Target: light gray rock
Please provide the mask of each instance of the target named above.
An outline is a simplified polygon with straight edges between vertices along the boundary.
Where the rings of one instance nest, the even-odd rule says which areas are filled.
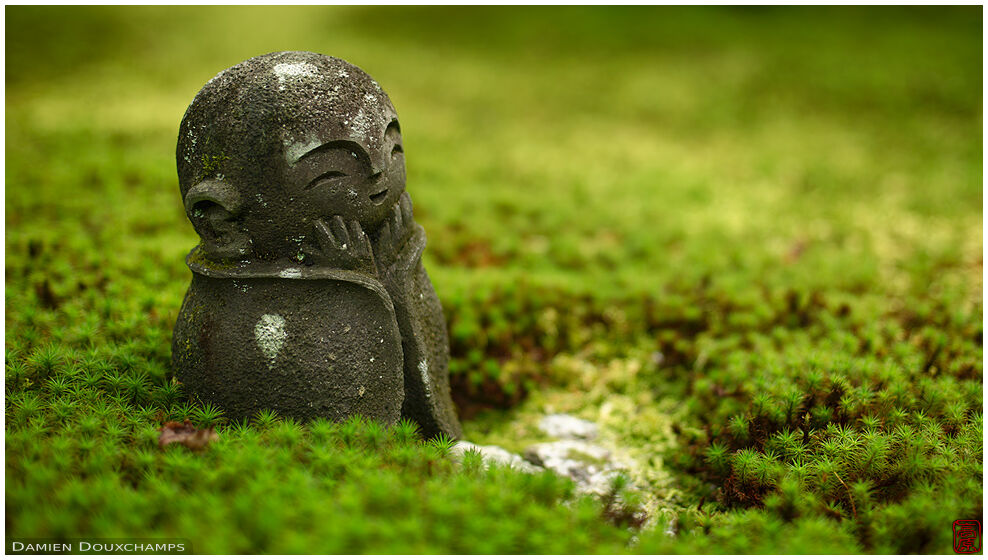
[[[603,447],[576,440],[564,440],[534,444],[525,451],[525,459],[534,464],[545,468],[571,479],[576,483],[578,492],[604,496],[611,490],[613,479],[626,467],[613,460],[611,452]]]
[[[547,435],[551,437],[562,439],[577,439],[592,440],[596,438],[598,434],[597,424],[566,414],[552,414],[544,417],[539,424],[539,429]]]
[[[649,515],[644,508],[639,506],[629,510],[620,493],[615,493],[615,479],[622,475],[626,476],[622,488],[634,491],[638,488],[627,477],[630,467],[614,457],[611,450],[587,441],[597,438],[598,431],[595,423],[564,414],[554,414],[543,417],[538,426],[546,435],[561,439],[554,441],[534,444],[527,448],[523,457],[496,446],[482,446],[466,441],[459,442],[451,449],[450,456],[455,461],[460,462],[467,451],[475,450],[482,455],[486,463],[504,464],[525,472],[539,472],[547,469],[574,482],[576,493],[592,495],[601,500],[608,514],[618,516],[633,527],[640,528],[648,522]]]
[[[542,467],[536,466],[526,461],[519,455],[510,452],[498,446],[480,446],[468,441],[460,441],[450,450],[450,456],[455,460],[459,461],[467,451],[477,451],[482,455],[486,463],[496,463],[510,466],[518,470],[531,473],[542,471]]]

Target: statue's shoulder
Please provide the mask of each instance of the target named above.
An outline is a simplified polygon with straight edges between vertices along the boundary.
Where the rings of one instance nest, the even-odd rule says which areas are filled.
[[[259,262],[247,260],[235,261],[217,261],[208,258],[198,245],[186,256],[186,263],[192,272],[209,278],[241,280],[254,279],[272,279],[312,281],[326,280],[356,284],[376,293],[393,313],[393,304],[389,295],[382,283],[375,277],[358,271],[346,270],[319,265],[303,265],[287,260],[269,262],[265,261]]]

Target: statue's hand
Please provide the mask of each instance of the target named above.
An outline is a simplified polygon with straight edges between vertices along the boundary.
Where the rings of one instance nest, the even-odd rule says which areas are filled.
[[[382,226],[374,253],[377,258],[379,269],[389,271],[406,259],[402,258],[405,247],[409,240],[420,226],[414,222],[412,211],[412,203],[409,194],[405,191],[394,206],[390,215]]]
[[[340,216],[336,215],[327,224],[325,220],[319,219],[314,222],[316,236],[329,265],[346,270],[352,270],[377,276],[377,271],[369,237],[365,233],[358,222],[354,219],[347,225]]]

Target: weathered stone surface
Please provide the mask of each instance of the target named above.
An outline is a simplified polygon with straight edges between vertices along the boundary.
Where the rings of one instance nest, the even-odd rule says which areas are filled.
[[[182,119],[176,154],[180,189],[187,214],[202,242],[186,258],[194,276],[172,337],[174,374],[198,397],[217,404],[233,416],[248,416],[263,408],[302,419],[317,416],[341,419],[356,413],[391,423],[402,415],[418,422],[427,437],[441,432],[457,438],[462,433],[449,395],[447,334],[441,306],[421,261],[425,232],[413,219],[411,199],[405,191],[404,153],[396,111],[380,86],[359,68],[333,57],[307,52],[279,52],[253,58],[219,73],[200,90]]]
[[[519,455],[510,452],[498,446],[480,446],[468,441],[460,441],[450,450],[450,455],[455,460],[459,460],[468,451],[477,451],[482,455],[486,463],[494,463],[508,465],[524,472],[537,472],[542,470],[542,468],[531,464],[526,461]]]
[[[548,436],[563,439],[580,439],[591,440],[596,438],[598,434],[597,427],[595,423],[566,414],[553,414],[543,417],[539,424],[539,429]]]

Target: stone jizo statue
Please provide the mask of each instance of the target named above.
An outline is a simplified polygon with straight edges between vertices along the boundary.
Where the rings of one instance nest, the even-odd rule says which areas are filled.
[[[221,406],[231,417],[248,417],[265,408],[301,420],[320,416],[339,420],[356,414],[390,423],[403,416],[417,421],[426,437],[442,433],[458,438],[462,432],[449,395],[447,334],[441,306],[420,259],[426,242],[423,228],[414,221],[411,200],[405,189],[405,167],[400,125],[394,107],[380,86],[359,68],[336,58],[308,52],[278,52],[249,59],[218,74],[195,97],[182,120],[177,147],[178,176],[185,209],[202,242],[186,257],[193,276],[173,332],[173,365],[177,377],[194,397]]]

